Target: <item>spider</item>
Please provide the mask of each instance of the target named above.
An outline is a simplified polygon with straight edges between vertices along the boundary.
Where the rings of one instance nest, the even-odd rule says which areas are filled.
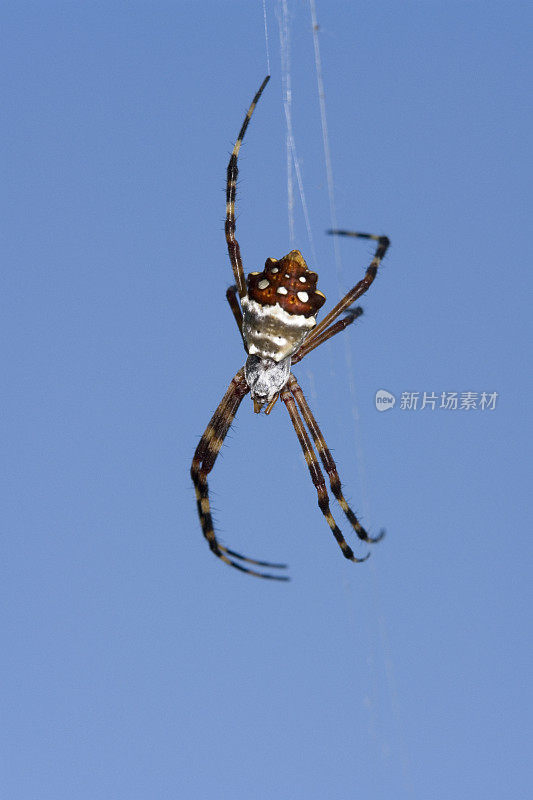
[[[363,277],[317,325],[316,316],[327,298],[316,287],[318,274],[309,270],[299,250],[293,250],[279,260],[268,258],[263,272],[251,272],[245,279],[239,244],[236,238],[235,203],[238,172],[237,161],[240,148],[253,112],[270,77],[267,76],[256,93],[245,117],[227,167],[225,238],[236,284],[229,287],[226,296],[241,335],[247,356],[246,364],[236,373],[197,446],[191,468],[202,532],[212,552],[225,563],[247,574],[274,580],[288,580],[287,575],[260,571],[244,564],[283,570],[287,565],[248,558],[222,545],[216,538],[210,508],[207,479],[243,398],[250,392],[255,413],[270,414],[278,398],[285,404],[300,443],[318,498],[318,504],[345,558],[355,562],[365,561],[370,554],[357,559],[331,514],[325,480],[314,450],[314,445],[329,479],[331,490],[359,539],[373,544],[383,538],[384,530],[375,537],[369,536],[344,498],[336,465],[296,378],[291,371],[292,365],[354,322],[363,313],[360,307],[351,308],[354,303],[371,285],[389,245],[388,237],[342,230],[329,230],[330,234],[373,240],[377,243],[374,256]]]

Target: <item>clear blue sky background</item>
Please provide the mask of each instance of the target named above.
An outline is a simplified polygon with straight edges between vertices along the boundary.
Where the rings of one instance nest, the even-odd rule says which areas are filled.
[[[212,476],[213,506],[221,539],[252,556],[289,561],[293,581],[285,585],[253,580],[225,567],[211,555],[200,532],[188,470],[195,445],[244,354],[223,294],[231,279],[223,233],[225,166],[245,109],[266,71],[262,4],[258,2],[148,3],[4,3],[2,12],[3,152],[2,202],[3,451],[2,576],[2,796],[14,800],[192,798],[321,800],[431,798],[521,798],[527,795],[529,625],[532,540],[527,448],[531,435],[531,367],[524,357],[531,333],[531,116],[527,100],[532,7],[518,2],[317,2],[338,224],[390,235],[393,245],[356,326],[295,368],[336,457],[348,496],[372,532],[385,525],[389,534],[363,566],[344,561],[323,518],[284,407],[257,418],[246,399]],[[314,261],[300,207],[296,206],[296,239],[331,304],[361,276],[372,251],[368,244],[342,241],[338,276],[331,239],[322,235],[330,221],[308,4],[289,0],[293,121],[316,252]],[[242,151],[238,231],[248,272],[290,250],[277,3],[267,2],[272,77]],[[495,411],[375,411],[374,394],[380,387],[393,392],[499,392]]]

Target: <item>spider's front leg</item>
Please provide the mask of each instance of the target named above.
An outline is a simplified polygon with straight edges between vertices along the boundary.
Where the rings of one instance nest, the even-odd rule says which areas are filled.
[[[191,475],[195,488],[198,512],[203,533],[212,552],[225,563],[243,572],[259,577],[276,580],[290,580],[285,576],[272,575],[250,569],[233,560],[235,558],[250,564],[275,568],[283,568],[287,565],[250,559],[221,545],[215,535],[210,507],[207,477],[214,465],[221,447],[242,400],[250,390],[244,375],[244,369],[240,369],[232,380],[228,389],[206,429],[196,449],[191,468]]]
[[[236,238],[236,224],[235,211],[236,191],[238,175],[238,155],[248,126],[254,111],[263,91],[269,80],[270,76],[266,76],[255,95],[243,121],[228,164],[226,176],[226,209],[225,234],[228,252],[236,284],[228,288],[226,296],[241,335],[246,351],[246,343],[243,336],[243,316],[239,300],[247,297],[247,289],[239,243]]]
[[[306,352],[310,352],[315,347],[343,328],[337,328],[332,325],[339,316],[350,308],[356,300],[368,290],[375,278],[380,264],[390,245],[390,241],[387,236],[383,236],[344,230],[328,230],[329,234],[372,240],[377,242],[376,250],[363,278],[347,293],[321,321],[310,334],[306,342]],[[329,337],[324,335],[330,333]],[[313,343],[313,347],[308,346]]]
[[[239,244],[236,238],[235,204],[238,173],[237,161],[241,145],[254,110],[270,77],[266,76],[251,103],[240,130],[227,167],[226,192],[226,210],[225,233],[228,252],[234,275],[238,293],[241,299],[246,296],[246,284]]]

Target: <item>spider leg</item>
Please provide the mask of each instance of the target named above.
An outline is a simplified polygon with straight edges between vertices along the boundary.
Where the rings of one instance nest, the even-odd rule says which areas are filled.
[[[341,484],[336,465],[317,423],[311,411],[303,392],[294,375],[290,376],[288,386],[295,398],[301,413],[310,432],[324,468],[328,475],[332,492],[353,528],[360,539],[368,543],[375,543],[381,540],[385,533],[384,529],[375,537],[370,537],[359,521],[342,494]]]
[[[253,112],[270,77],[267,75],[256,94],[248,110],[240,131],[227,167],[226,212],[225,233],[229,256],[234,275],[238,293],[241,298],[246,296],[246,284],[239,244],[235,236],[236,225],[235,216],[235,206],[236,188],[238,173],[237,160],[241,144],[245,134]]]
[[[237,288],[235,284],[227,288],[226,294],[226,298],[229,304],[235,320],[240,332],[242,333],[242,329],[243,317],[241,308],[239,302],[237,298]]]
[[[243,334],[243,316],[237,295],[237,287],[233,285],[226,290],[226,298],[229,304],[235,320],[238,327],[245,351],[247,352],[247,349]]]
[[[245,562],[260,566],[283,569],[287,568],[288,565],[283,563],[276,563],[265,561],[248,558],[228,548],[219,545],[221,550],[228,555],[241,560]],[[278,580],[291,580],[287,577],[273,576],[261,575],[261,577],[271,577]]]
[[[327,231],[333,235],[339,235],[360,238],[369,239],[377,242],[377,244],[374,256],[362,280],[357,283],[337,304],[312,331],[307,340],[308,343],[314,340],[334,322],[341,313],[347,309],[362,295],[366,292],[372,283],[375,277],[379,266],[390,244],[388,237],[336,229]]]
[[[354,309],[349,309],[345,312],[345,316],[332,325],[321,333],[317,338],[310,341],[306,339],[297,352],[291,359],[291,365],[299,362],[303,357],[307,355],[313,350],[343,330],[354,322],[357,318],[363,314],[363,308],[359,306]]]
[[[207,476],[213,467],[221,447],[242,400],[249,390],[244,377],[244,369],[240,369],[232,380],[228,389],[206,429],[196,449],[191,468],[191,475],[195,488],[199,518],[204,536],[207,540],[211,551],[225,563],[243,572],[259,577],[276,580],[290,580],[285,576],[273,575],[252,570],[232,559],[236,558],[248,563],[275,568],[286,566],[279,564],[273,564],[248,558],[226,548],[218,542],[215,535],[210,507]]]
[[[319,507],[326,519],[331,530],[345,557],[350,560],[356,562],[366,561],[370,553],[363,558],[357,558],[345,540],[330,511],[328,495],[324,478],[307,432],[300,416],[293,396],[287,385],[281,390],[281,398],[286,406],[299,441],[314,485],[317,491]]]

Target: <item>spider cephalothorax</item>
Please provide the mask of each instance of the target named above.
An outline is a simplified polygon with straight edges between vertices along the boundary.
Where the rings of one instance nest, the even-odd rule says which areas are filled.
[[[333,230],[328,233],[377,241],[375,254],[364,276],[317,325],[316,315],[327,298],[316,288],[317,274],[309,270],[299,250],[293,250],[281,259],[267,258],[263,272],[251,272],[245,280],[239,245],[235,237],[235,204],[238,153],[254,109],[269,79],[268,75],[255,96],[245,118],[228,164],[226,200],[226,240],[236,284],[228,289],[227,298],[239,329],[248,355],[245,366],[237,372],[200,441],[195,453],[191,469],[202,530],[213,553],[224,562],[246,573],[269,579],[287,580],[286,576],[264,573],[245,566],[241,563],[284,569],[285,565],[250,559],[223,546],[215,536],[210,508],[207,479],[242,400],[250,392],[256,414],[266,405],[265,413],[269,414],[279,397],[285,404],[302,448],[318,498],[318,504],[345,557],[355,562],[368,558],[356,558],[331,514],[325,480],[317,459],[313,444],[328,475],[331,490],[359,539],[372,543],[383,537],[383,530],[375,539],[369,536],[344,498],[335,463],[291,368],[307,354],[352,323],[362,312],[361,307],[351,308],[353,304],[370,286],[389,245],[388,237],[342,230]]]

